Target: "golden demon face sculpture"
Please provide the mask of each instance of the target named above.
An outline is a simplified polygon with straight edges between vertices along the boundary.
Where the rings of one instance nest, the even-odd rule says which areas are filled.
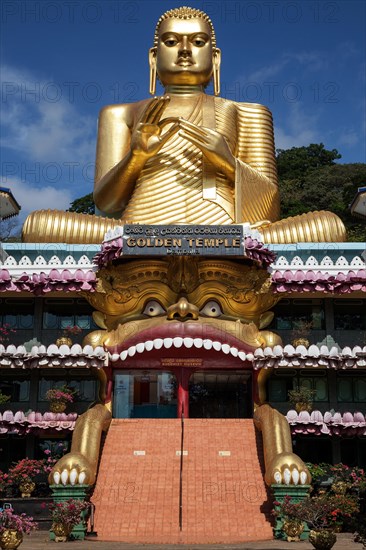
[[[222,351],[227,357],[225,361],[238,358],[243,360],[244,354],[250,352],[259,347],[280,342],[271,332],[258,330],[271,322],[273,314],[267,310],[279,300],[271,293],[269,274],[263,269],[241,262],[178,257],[161,260],[129,261],[99,271],[96,293],[85,296],[98,311],[94,313],[94,319],[103,330],[96,331],[87,336],[86,343],[103,345],[113,354],[121,354],[121,360],[138,361],[140,366],[153,366],[154,359],[211,356],[210,350]]]

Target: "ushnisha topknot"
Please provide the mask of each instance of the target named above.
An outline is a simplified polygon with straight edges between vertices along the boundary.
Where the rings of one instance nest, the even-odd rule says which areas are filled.
[[[157,47],[158,43],[158,38],[160,25],[164,20],[172,18],[183,19],[187,20],[190,19],[199,18],[205,21],[209,24],[211,31],[211,40],[213,48],[217,47],[216,46],[216,38],[214,29],[212,21],[206,13],[198,9],[185,6],[180,7],[169,10],[162,15],[159,19],[156,26],[155,30],[154,39],[154,47]]]

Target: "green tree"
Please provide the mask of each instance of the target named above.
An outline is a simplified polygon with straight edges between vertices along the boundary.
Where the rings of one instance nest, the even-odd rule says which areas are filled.
[[[336,149],[331,150],[326,150],[323,143],[318,144],[311,144],[306,147],[296,147],[286,150],[277,149],[277,164],[278,174],[280,179],[287,179],[300,178],[310,170],[321,168],[319,167],[334,165],[336,160],[342,157]]]
[[[95,214],[95,206],[93,198],[93,193],[88,194],[75,200],[70,204],[70,208],[66,211],[73,212],[89,214]]]

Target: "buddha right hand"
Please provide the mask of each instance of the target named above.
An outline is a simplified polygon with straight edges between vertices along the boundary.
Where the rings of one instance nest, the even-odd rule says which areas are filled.
[[[160,120],[162,115],[170,100],[169,96],[165,96],[160,98],[155,98],[148,104],[134,130],[131,139],[131,149],[132,155],[144,161],[156,155],[167,141],[179,130],[178,118],[172,117]],[[168,124],[173,125],[162,135],[162,129]]]

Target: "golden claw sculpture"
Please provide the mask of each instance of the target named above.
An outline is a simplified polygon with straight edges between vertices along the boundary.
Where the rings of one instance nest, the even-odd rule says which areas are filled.
[[[96,479],[97,467],[99,458],[101,437],[102,432],[107,430],[111,421],[111,413],[106,405],[98,404],[87,411],[78,418],[75,425],[72,440],[71,450],[58,461],[52,469],[48,478],[50,485],[73,485],[77,484],[84,485],[93,485]]]
[[[264,452],[265,468],[265,480],[268,485],[276,484],[295,485],[309,485],[311,482],[311,475],[305,464],[297,455],[292,452],[292,444],[290,428],[286,419],[280,412],[266,404],[257,408],[254,414],[254,422],[258,430],[262,432]]]
[[[315,212],[279,221],[279,197],[271,111],[262,105],[236,102],[219,97],[221,52],[216,46],[216,39],[212,22],[204,12],[193,8],[183,7],[167,11],[159,20],[155,31],[154,44],[149,53],[150,73],[150,91],[154,96],[157,77],[165,88],[163,96],[134,103],[108,106],[102,110],[99,118],[94,193],[94,199],[98,208],[113,219],[69,212],[49,211],[34,212],[27,219],[23,228],[23,241],[31,242],[100,243],[107,230],[124,223],[155,224],[222,224],[247,223],[259,227],[265,243],[324,242],[344,241],[346,236],[344,225],[338,217],[329,212]],[[207,95],[204,90],[213,78],[215,96]]]

